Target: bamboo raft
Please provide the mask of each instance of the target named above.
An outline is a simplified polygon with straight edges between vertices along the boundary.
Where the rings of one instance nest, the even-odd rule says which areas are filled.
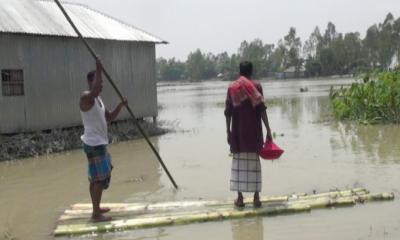
[[[58,220],[58,225],[54,232],[54,236],[76,235],[137,229],[150,228],[174,225],[181,225],[193,223],[259,216],[266,216],[290,214],[312,211],[310,209],[317,209],[347,206],[352,206],[358,203],[393,200],[395,194],[389,193],[370,194],[368,190],[362,188],[350,189],[352,190],[336,191],[309,195],[304,193],[295,194],[283,196],[261,197],[263,206],[257,209],[252,207],[252,199],[245,199],[246,207],[239,209],[233,207],[233,201],[191,201],[156,203],[109,203],[102,204],[102,207],[108,207],[112,210],[107,214],[113,217],[112,221],[108,222],[96,223],[90,222],[91,210],[91,204],[84,204],[80,203],[72,205],[70,209],[65,210]]]

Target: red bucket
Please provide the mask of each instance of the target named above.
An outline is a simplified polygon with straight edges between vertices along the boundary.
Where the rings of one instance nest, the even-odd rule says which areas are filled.
[[[278,146],[272,141],[271,140],[267,140],[264,144],[263,148],[262,149],[259,154],[261,157],[262,158],[268,160],[273,160],[278,159],[283,153],[285,151]]]

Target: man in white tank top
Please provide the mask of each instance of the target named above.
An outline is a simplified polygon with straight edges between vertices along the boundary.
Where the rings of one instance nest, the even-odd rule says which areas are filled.
[[[100,94],[102,90],[102,71],[103,67],[99,59],[96,62],[96,70],[88,73],[87,78],[89,89],[90,90],[82,92],[80,100],[80,108],[82,120],[84,127],[84,135],[80,136],[83,143],[83,147],[88,159],[88,177],[90,184],[90,193],[93,207],[92,220],[96,222],[103,221],[110,221],[111,217],[102,215],[111,210],[108,208],[101,208],[100,204],[103,190],[108,188],[111,177],[111,171],[113,167],[111,163],[111,157],[106,148],[109,142],[108,137],[107,123],[113,121],[118,115],[121,110],[127,103],[126,97],[112,112],[107,110],[100,97]]]

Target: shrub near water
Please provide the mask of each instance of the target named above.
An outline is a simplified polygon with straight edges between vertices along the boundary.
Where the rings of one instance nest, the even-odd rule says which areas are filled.
[[[383,72],[372,74],[366,74],[363,79],[363,82],[354,83],[348,88],[341,87],[340,89],[336,90],[331,89],[330,97],[332,102],[334,112],[337,118],[342,119],[356,120],[365,123],[400,123],[400,70],[393,72]]]

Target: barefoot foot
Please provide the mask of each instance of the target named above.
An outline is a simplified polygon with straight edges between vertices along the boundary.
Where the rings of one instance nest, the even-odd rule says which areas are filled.
[[[260,208],[262,206],[262,202],[259,200],[254,200],[253,203],[254,208]]]
[[[104,208],[100,208],[100,213],[106,213],[110,211],[111,209],[106,207]]]
[[[243,201],[243,199],[238,199],[234,201],[234,206],[240,208],[241,208],[245,207],[245,205]]]
[[[94,222],[105,222],[113,220],[111,219],[113,218],[109,216],[105,216],[101,214],[97,215],[92,215],[91,221],[92,220]]]
[[[262,206],[262,202],[260,200],[259,194],[257,191],[254,195],[253,202],[253,206],[256,208],[260,208]]]

